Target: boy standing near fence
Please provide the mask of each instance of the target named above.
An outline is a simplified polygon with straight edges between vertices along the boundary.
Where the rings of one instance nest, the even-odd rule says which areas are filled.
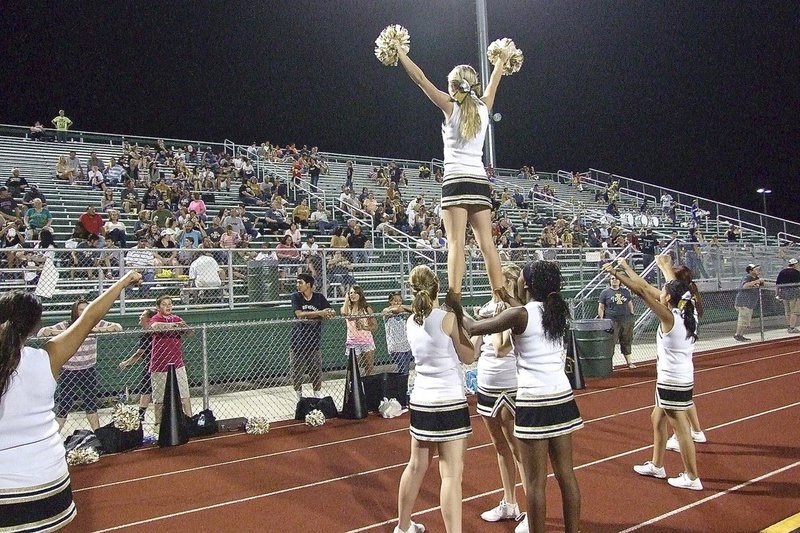
[[[160,423],[169,364],[174,364],[177,376],[179,392],[184,413],[188,416],[192,414],[188,380],[183,358],[182,341],[183,335],[191,332],[184,320],[179,316],[172,313],[172,298],[166,295],[162,295],[156,301],[157,312],[149,321],[149,325],[153,332],[152,338],[150,367],[152,384],[152,389],[156,426]]]
[[[382,314],[385,326],[387,348],[390,358],[397,366],[397,373],[407,375],[409,372],[410,364],[413,358],[407,336],[406,324],[410,312],[403,306],[402,295],[394,292],[389,295],[387,307],[383,309]]]
[[[323,294],[314,291],[314,278],[306,273],[299,273],[297,277],[296,287],[297,291],[291,297],[293,313],[296,319],[292,325],[290,345],[290,361],[292,369],[293,386],[298,400],[302,398],[302,386],[304,374],[308,374],[312,382],[314,394],[318,398],[322,397],[322,358],[321,347],[322,325],[321,321],[335,316],[335,312]]]

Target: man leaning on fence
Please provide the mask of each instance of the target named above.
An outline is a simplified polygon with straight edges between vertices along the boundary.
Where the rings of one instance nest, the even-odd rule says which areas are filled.
[[[760,278],[760,265],[756,264],[749,264],[746,268],[746,273],[743,277],[740,283],[740,287],[735,299],[735,307],[738,313],[736,332],[733,338],[740,342],[745,342],[751,340],[743,335],[747,328],[750,327],[754,308],[758,305],[759,299],[759,287],[763,286],[764,280]]]
[[[612,320],[613,328],[614,342],[619,344],[623,355],[629,368],[636,368],[631,361],[632,344],[635,320],[634,319],[634,308],[631,293],[627,288],[621,287],[619,279],[615,276],[610,276],[610,287],[603,290],[599,296],[598,315],[601,319],[606,318]]]
[[[335,316],[335,312],[323,294],[314,291],[314,278],[305,272],[297,275],[297,291],[291,295],[292,310],[296,319],[292,326],[290,348],[290,360],[292,368],[293,387],[299,400],[302,396],[302,386],[304,374],[308,374],[311,379],[315,397],[322,397],[322,357],[321,348],[322,326],[321,320]]]
[[[798,315],[800,315],[800,272],[797,258],[789,259],[787,267],[781,270],[778,275],[776,281],[777,297],[783,301],[786,319],[789,333],[799,333],[797,326]]]

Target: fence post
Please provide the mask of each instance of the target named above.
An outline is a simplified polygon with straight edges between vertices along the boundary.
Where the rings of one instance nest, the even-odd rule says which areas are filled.
[[[209,389],[208,366],[207,337],[207,325],[203,322],[201,332],[202,354],[202,365],[203,379],[202,383],[203,409],[205,410],[209,409]]]
[[[233,271],[232,258],[233,252],[230,248],[227,251],[227,261],[228,283],[228,297],[229,309],[233,309],[234,305],[233,280]]]
[[[761,341],[765,341],[764,319],[763,298],[762,296],[763,292],[762,287],[758,287],[759,307],[759,313],[760,333]]]

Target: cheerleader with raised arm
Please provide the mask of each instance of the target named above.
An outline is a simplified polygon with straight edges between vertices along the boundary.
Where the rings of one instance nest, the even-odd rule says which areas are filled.
[[[528,530],[539,533],[546,530],[546,500],[547,462],[549,458],[561,491],[565,531],[574,533],[579,530],[581,500],[578,484],[573,470],[572,433],[584,426],[566,374],[563,340],[568,329],[569,309],[561,295],[562,277],[557,263],[548,261],[535,261],[525,266],[518,282],[527,295],[528,301],[524,306],[508,308],[495,317],[476,322],[465,316],[465,327],[470,335],[483,335],[510,330],[517,362],[517,387],[514,435],[518,440],[526,497]]]
[[[692,397],[694,372],[692,359],[697,332],[697,319],[690,284],[676,278],[670,268],[664,268],[659,264],[666,277],[671,278],[660,291],[643,279],[623,259],[616,262],[603,265],[604,270],[612,272],[653,311],[660,323],[656,337],[657,360],[656,403],[651,416],[654,443],[652,459],[633,468],[638,474],[662,479],[667,477],[664,462],[668,433],[668,422],[673,428],[678,441],[685,471],[666,481],[674,487],[695,490],[703,490],[697,467],[694,442],[691,435],[688,411],[693,405]]]
[[[489,116],[502,75],[514,72],[510,59],[515,58],[514,68],[519,68],[522,56],[509,39],[504,46],[495,46],[496,52],[489,54],[495,65],[486,87],[482,90],[475,69],[468,65],[458,65],[448,74],[446,92],[436,88],[423,72],[407,55],[408,47],[403,45],[409,36],[396,33],[404,28],[389,26],[379,38],[376,55],[386,63],[398,60],[411,78],[443,113],[442,133],[444,148],[444,170],[441,205],[443,222],[448,241],[448,290],[444,303],[452,309],[461,323],[463,314],[460,302],[465,265],[466,225],[470,223],[485,261],[493,297],[480,312],[485,316],[491,316],[504,307],[511,300],[504,288],[500,257],[492,239],[491,226],[491,212],[492,204],[489,180],[482,160],[484,140],[489,123]],[[392,59],[382,59],[381,52],[387,48]],[[385,48],[381,46],[384,42],[396,43]]]

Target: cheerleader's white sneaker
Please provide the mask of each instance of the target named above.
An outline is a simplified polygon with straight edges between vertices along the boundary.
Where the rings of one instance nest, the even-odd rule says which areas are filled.
[[[504,520],[516,519],[519,514],[519,509],[517,503],[510,504],[503,499],[500,501],[499,505],[492,509],[481,514],[482,519],[489,522],[496,522]]]
[[[704,489],[699,478],[690,479],[685,472],[680,474],[674,478],[670,478],[666,481],[673,487],[699,491]]]
[[[641,465],[635,465],[633,468],[635,472],[643,476],[647,476],[662,479],[666,478],[666,472],[664,467],[656,467],[651,461],[647,461]]]

